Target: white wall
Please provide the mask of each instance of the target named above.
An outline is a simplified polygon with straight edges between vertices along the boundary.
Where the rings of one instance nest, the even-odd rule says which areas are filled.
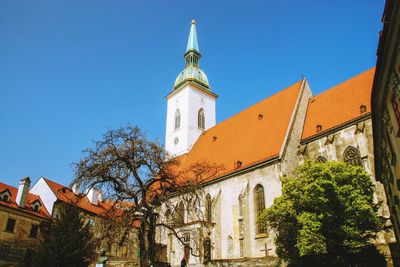
[[[275,255],[275,247],[273,243],[273,233],[266,235],[257,235],[255,223],[254,188],[259,184],[263,185],[265,196],[265,203],[266,209],[272,205],[275,198],[281,195],[281,188],[280,173],[276,163],[242,174],[233,177],[214,184],[204,187],[204,195],[211,194],[213,206],[213,223],[215,223],[211,230],[211,239],[213,248],[212,255],[212,259],[217,259],[240,258],[239,226],[238,222],[239,218],[239,195],[245,193],[246,203],[247,207],[245,208],[244,215],[246,222],[246,230],[244,235],[247,253],[246,257],[261,257],[265,256],[264,247],[266,242],[270,250],[269,255]],[[169,260],[172,266],[178,266],[183,255],[183,247],[174,236],[173,247],[173,258]],[[159,242],[168,246],[168,230],[160,231]],[[233,239],[233,253],[229,255],[227,239],[230,235]],[[198,264],[203,259],[191,257],[189,261],[190,264]],[[178,203],[179,197],[172,201]],[[187,227],[196,227],[194,224]],[[167,252],[171,249],[167,247]]]
[[[198,128],[198,111],[203,107],[205,114],[205,130],[206,130],[212,127],[216,124],[216,98],[201,91],[195,87],[188,84],[178,92],[167,98],[166,138],[165,145],[166,150],[172,155],[180,155],[188,152],[197,140],[199,136],[203,131]],[[174,129],[175,123],[175,111],[179,108],[181,116],[180,124],[180,128],[176,130]],[[176,137],[180,140],[176,145],[174,141]]]
[[[48,212],[52,215],[54,202],[58,199],[57,198],[56,196],[48,185],[43,178],[44,177],[41,177],[30,190],[30,193],[37,195],[39,195],[42,201]]]

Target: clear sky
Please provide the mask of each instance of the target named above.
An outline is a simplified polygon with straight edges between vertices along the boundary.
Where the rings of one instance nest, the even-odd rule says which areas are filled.
[[[175,0],[63,1],[45,0],[27,1],[1,0],[0,5],[0,181],[17,187],[22,176],[30,176],[33,181],[43,176],[68,186],[73,177],[71,163],[78,161],[82,155],[81,151],[101,137],[108,127],[114,128],[128,124],[138,125],[150,136],[164,143],[166,108],[165,96],[171,91],[176,76],[184,67],[184,56],[191,20],[196,18],[200,52],[202,52],[201,67],[207,75],[213,91],[220,96],[217,101],[217,121],[221,121],[301,79],[301,74],[307,77],[315,95],[374,66],[384,4],[384,0],[308,0],[261,0],[257,1]]]

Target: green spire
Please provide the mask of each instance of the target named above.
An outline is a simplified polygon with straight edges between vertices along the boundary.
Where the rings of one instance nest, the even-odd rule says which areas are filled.
[[[199,52],[197,36],[196,27],[196,21],[194,20],[192,20],[190,32],[187,47],[186,52],[188,52],[192,50]]]
[[[186,52],[185,51],[184,57],[186,62],[184,70],[180,73],[176,79],[174,86],[174,90],[175,90],[185,84],[185,82],[193,82],[202,87],[206,89],[210,90],[210,86],[209,86],[207,77],[204,72],[200,69],[199,64],[200,59],[201,55],[199,51],[198,44],[195,22],[195,20],[192,20]]]

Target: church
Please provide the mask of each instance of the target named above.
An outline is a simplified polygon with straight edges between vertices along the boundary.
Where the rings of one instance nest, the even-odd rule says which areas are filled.
[[[374,67],[318,95],[314,96],[306,78],[304,78],[216,125],[216,108],[217,94],[212,91],[206,75],[200,68],[201,57],[196,30],[196,22],[192,20],[185,57],[185,66],[176,79],[172,91],[166,96],[167,108],[165,149],[172,155],[178,158],[182,166],[205,161],[223,166],[223,173],[203,183],[204,199],[201,212],[195,211],[182,200],[184,196],[175,196],[173,200],[179,214],[175,216],[170,208],[163,204],[160,214],[168,221],[174,221],[174,230],[182,236],[180,240],[167,228],[162,228],[157,234],[157,242],[164,245],[167,261],[173,266],[179,266],[183,257],[189,266],[205,266],[205,255],[213,260],[210,266],[227,263],[239,266],[273,266],[276,259],[273,232],[264,232],[257,227],[257,219],[262,210],[271,206],[275,198],[281,195],[282,178],[291,175],[294,168],[307,160],[322,162],[329,161],[342,161],[361,166],[370,174],[376,187],[376,201],[384,202],[381,213],[388,216],[383,186],[374,179],[374,160],[371,115],[371,92],[375,71]],[[377,246],[390,258],[389,245],[396,242],[392,233],[382,233],[376,241]],[[210,252],[205,251],[203,244],[206,239],[210,244]]]

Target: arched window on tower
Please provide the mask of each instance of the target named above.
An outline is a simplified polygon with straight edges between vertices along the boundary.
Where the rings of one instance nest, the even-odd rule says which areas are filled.
[[[352,146],[348,146],[350,147],[347,147],[344,153],[344,155],[343,157],[345,162],[351,164],[355,166],[362,166],[361,156],[359,150]]]
[[[210,194],[208,194],[206,195],[205,208],[206,221],[208,222],[211,222],[212,220],[212,202]]]
[[[175,113],[175,120],[174,129],[177,130],[181,127],[180,126],[181,117],[179,109],[177,109]]]
[[[204,110],[205,109],[201,108],[198,113],[198,128],[202,130],[206,129],[205,128],[205,117]]]
[[[256,227],[256,233],[259,234],[263,233],[263,229],[262,229],[258,226],[257,221],[261,213],[265,208],[265,199],[264,190],[262,185],[259,184],[255,187],[254,192],[254,204]]]

